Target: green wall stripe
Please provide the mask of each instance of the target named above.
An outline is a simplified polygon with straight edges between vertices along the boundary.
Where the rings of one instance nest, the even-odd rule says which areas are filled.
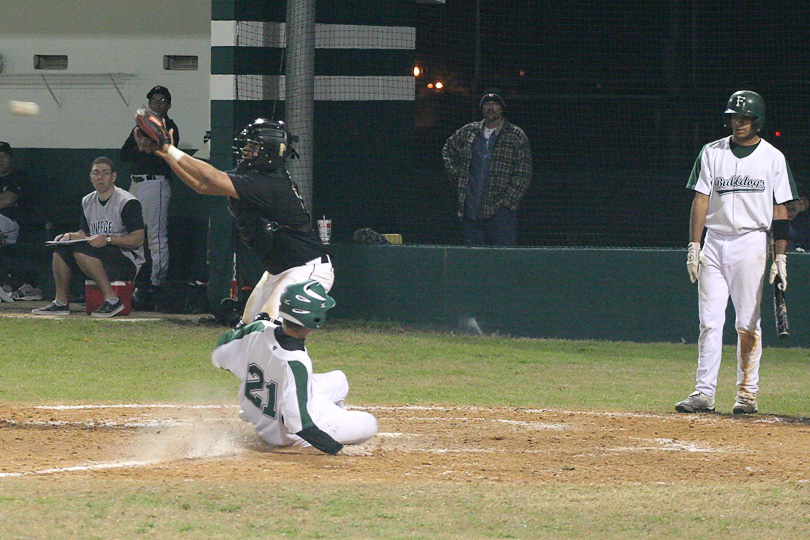
[[[381,76],[385,75],[412,76],[414,61],[414,52],[410,50],[374,50],[342,49],[316,49],[315,56],[315,76]]]
[[[318,23],[341,24],[409,25],[415,25],[415,10],[413,6],[415,0],[404,2],[353,0],[342,0],[338,2],[331,0],[322,0],[316,3],[316,19]],[[286,18],[287,3],[283,0],[267,1],[212,0],[212,20],[230,20],[284,22]]]
[[[389,75],[408,76],[412,74],[414,59],[414,52],[409,50],[330,49],[315,49],[315,76],[378,76]],[[211,47],[211,74],[231,74],[235,73],[246,74],[273,75],[283,74],[285,70],[284,49],[268,47]]]
[[[286,18],[287,5],[285,0],[277,0],[269,1],[265,0],[257,1],[223,0],[212,0],[212,20],[278,21],[284,22]]]
[[[211,47],[211,74],[231,74],[235,73],[250,74],[277,75],[284,72],[283,58],[284,50],[279,48],[249,47]]]

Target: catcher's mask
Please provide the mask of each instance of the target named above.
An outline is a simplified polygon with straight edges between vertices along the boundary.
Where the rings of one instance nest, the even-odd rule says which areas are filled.
[[[282,121],[273,121],[262,118],[257,118],[246,126],[234,139],[234,144],[232,148],[238,169],[253,168],[274,168],[283,163],[286,158],[294,152],[290,145],[293,138],[286,128],[286,124]],[[255,146],[255,155],[247,150],[250,144]]]
[[[737,114],[754,118],[753,126],[758,133],[764,127],[765,121],[765,104],[764,100],[758,93],[747,90],[742,90],[732,94],[727,103],[726,109],[724,113],[726,120],[726,127],[730,127],[730,115]]]
[[[315,329],[326,320],[326,311],[335,306],[335,300],[327,294],[322,284],[314,280],[289,284],[282,293],[279,311],[279,317],[310,329]]]

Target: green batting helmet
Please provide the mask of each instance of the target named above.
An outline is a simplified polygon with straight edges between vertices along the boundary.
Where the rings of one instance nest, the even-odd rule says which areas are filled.
[[[741,90],[732,94],[727,103],[726,109],[724,114],[728,115],[733,114],[737,114],[745,116],[754,117],[755,119],[753,123],[755,129],[759,131],[764,127],[765,119],[765,104],[764,100],[758,93],[747,90]]]
[[[326,311],[335,306],[335,300],[327,294],[322,284],[314,280],[289,284],[282,293],[279,314],[281,318],[311,329],[316,329],[326,318]]]

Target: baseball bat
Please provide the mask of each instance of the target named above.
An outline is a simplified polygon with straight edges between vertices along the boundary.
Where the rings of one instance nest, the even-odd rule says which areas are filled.
[[[237,263],[238,241],[238,236],[235,231],[237,226],[232,225],[233,228],[232,233],[232,249],[233,253],[232,268],[232,278],[230,282],[230,298],[238,301],[239,286],[238,283],[238,268]]]
[[[778,274],[774,280],[774,313],[777,335],[779,339],[786,339],[790,337],[790,334],[785,294],[779,286],[781,280]],[[775,261],[775,243],[772,237],[770,239],[770,248],[772,261]]]

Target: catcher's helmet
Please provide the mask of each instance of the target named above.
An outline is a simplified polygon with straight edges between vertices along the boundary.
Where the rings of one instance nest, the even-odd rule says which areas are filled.
[[[293,151],[290,144],[292,138],[283,121],[273,121],[263,118],[257,118],[246,126],[234,139],[233,151],[238,168],[250,167],[259,168],[263,166],[275,165],[284,161]],[[259,154],[254,157],[244,155],[242,151],[249,142],[259,145]]]
[[[326,311],[335,306],[335,300],[327,294],[322,284],[314,280],[289,284],[282,293],[279,312],[281,318],[292,322],[310,329],[316,329],[326,318]]]
[[[741,90],[732,94],[727,103],[725,115],[737,114],[755,118],[753,125],[756,131],[760,131],[764,126],[765,120],[765,104],[764,100],[758,93],[747,90]]]

